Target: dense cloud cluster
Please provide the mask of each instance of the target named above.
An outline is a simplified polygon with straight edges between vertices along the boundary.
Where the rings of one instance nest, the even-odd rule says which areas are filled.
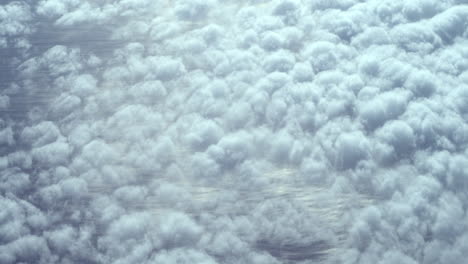
[[[346,263],[413,264],[462,263],[468,256],[468,1],[464,0],[242,0],[30,0],[2,2],[0,12],[0,76],[0,263],[165,263],[259,263]]]

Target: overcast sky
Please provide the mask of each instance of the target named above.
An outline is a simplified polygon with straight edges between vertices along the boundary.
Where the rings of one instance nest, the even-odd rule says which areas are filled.
[[[294,263],[397,264],[428,264],[465,263],[468,251],[468,0],[43,0],[3,1],[0,5],[0,264],[78,264],[290,264]]]

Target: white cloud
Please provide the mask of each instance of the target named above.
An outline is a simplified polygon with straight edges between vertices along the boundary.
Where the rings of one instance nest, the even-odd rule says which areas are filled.
[[[342,169],[347,169],[354,168],[360,160],[367,158],[369,154],[369,144],[366,140],[362,133],[352,133],[344,134],[340,135],[335,144],[337,150],[335,166]]]
[[[466,1],[357,1],[351,0],[317,1],[276,0],[272,1],[163,1],[135,0],[103,1],[47,0],[36,2],[10,2],[1,6],[0,43],[9,54],[1,72],[0,111],[7,114],[0,123],[0,203],[5,212],[0,214],[0,263],[303,263],[461,263],[466,257],[467,228],[465,209],[467,205],[467,99]],[[17,118],[15,111],[25,112]]]
[[[364,126],[370,129],[374,129],[382,125],[387,121],[398,118],[398,116],[405,112],[405,108],[411,96],[408,91],[402,90],[396,90],[389,92],[379,92],[375,87],[365,87],[360,91],[359,96],[362,101],[358,106],[358,112]],[[372,93],[378,93],[373,96]]]
[[[25,43],[28,36],[34,32],[35,28],[31,22],[33,19],[33,13],[30,6],[26,2],[13,1],[9,1],[4,4],[0,5],[0,19],[2,22],[0,28],[0,48],[4,49],[9,48],[23,48],[24,46],[29,47],[29,43]]]
[[[176,6],[174,10],[177,17],[182,20],[195,21],[200,20],[206,18],[209,12],[217,2],[216,0],[203,1],[199,0],[194,1],[180,0],[176,2]]]
[[[461,5],[463,6],[457,6],[450,8],[439,14],[430,19],[430,24],[431,28],[438,34],[445,43],[451,43],[457,37],[461,36],[465,36],[466,32],[466,27],[467,19],[468,7]]]
[[[211,145],[217,143],[219,139],[223,137],[223,129],[217,124],[211,120],[202,120],[199,122],[195,123],[191,129],[190,128],[191,132],[187,136],[187,140],[192,148],[199,151],[205,149]]]
[[[211,257],[204,253],[197,251],[189,249],[184,250],[182,249],[175,249],[177,250],[166,251],[162,251],[151,259],[151,262],[157,264],[174,264],[178,263],[185,264],[191,263],[198,264],[214,264],[219,263]]]
[[[334,44],[329,42],[322,41],[320,42],[316,42],[311,45],[307,46],[306,51],[304,55],[310,62],[315,72],[319,72],[323,71],[330,70],[336,67],[338,62],[338,59],[335,53],[336,48]]]
[[[79,5],[79,1],[75,0],[55,1],[57,0],[43,0],[38,3],[37,11],[38,13],[43,15],[50,16],[62,15],[71,10],[71,8],[75,8]]]

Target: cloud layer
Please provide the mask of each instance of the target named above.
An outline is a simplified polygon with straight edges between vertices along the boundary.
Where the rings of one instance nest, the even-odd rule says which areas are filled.
[[[0,55],[6,55],[0,66],[0,263],[338,263],[462,263],[467,256],[468,156],[468,1],[459,0],[376,1],[334,0],[219,0],[201,1],[171,0],[45,0],[37,1],[8,1],[0,6]]]

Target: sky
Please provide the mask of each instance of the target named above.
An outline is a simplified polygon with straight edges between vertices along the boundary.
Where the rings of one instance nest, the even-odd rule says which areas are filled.
[[[0,263],[49,264],[133,264],[306,264],[310,263],[381,264],[414,264],[463,263],[468,256],[468,0],[42,0],[3,1],[0,5]]]

